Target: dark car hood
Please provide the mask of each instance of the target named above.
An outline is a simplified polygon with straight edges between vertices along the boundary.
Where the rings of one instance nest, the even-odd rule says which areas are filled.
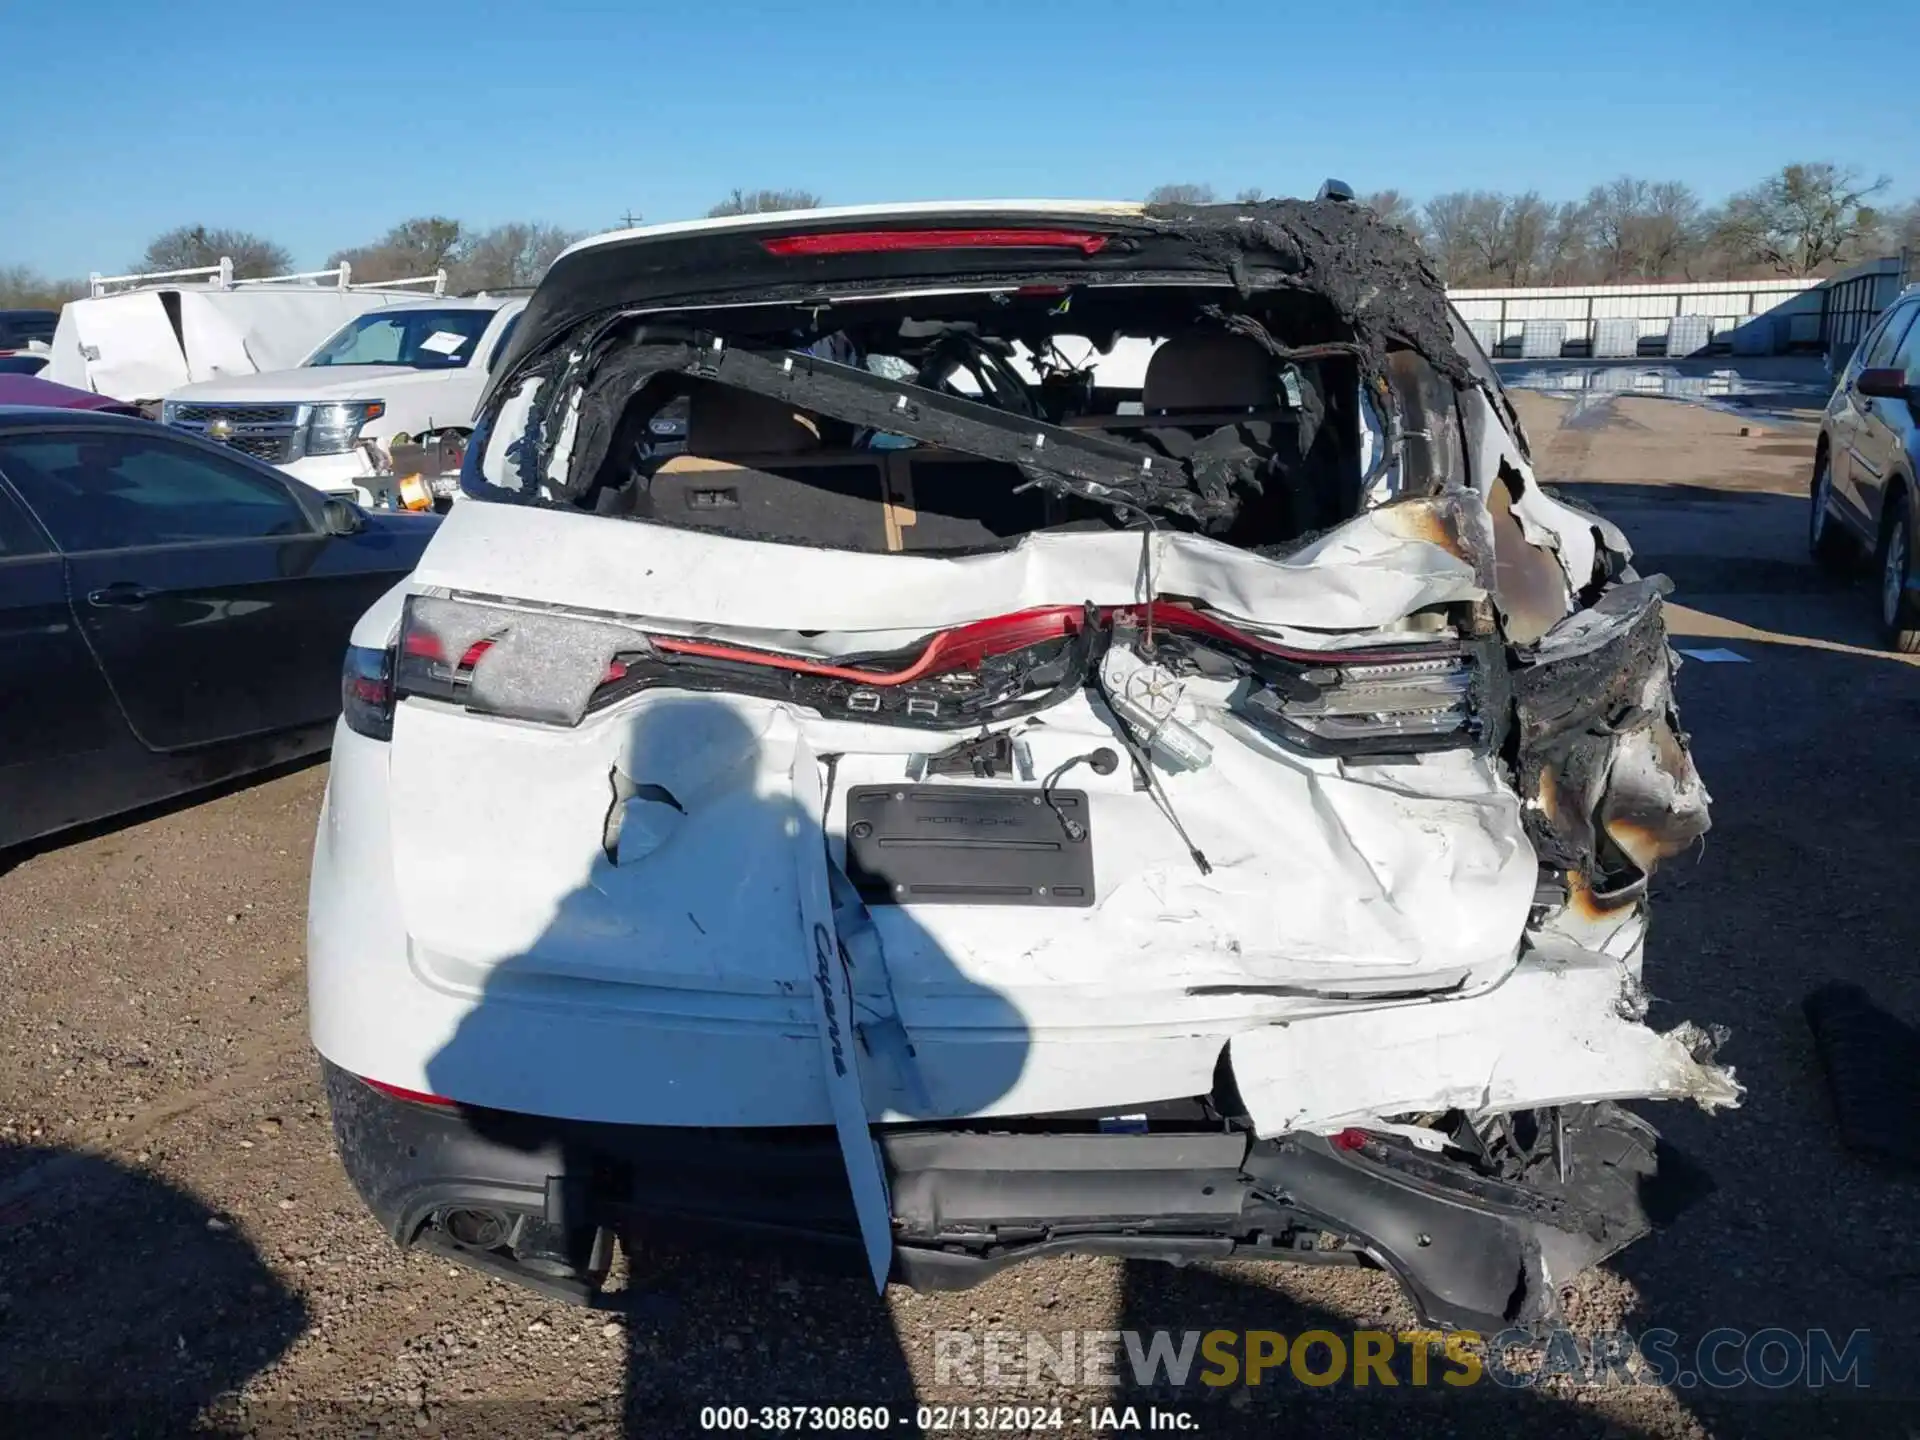
[[[139,417],[141,413],[138,408],[111,397],[63,385],[33,376],[0,373],[0,405],[47,407],[105,412]]]
[[[413,540],[423,549],[443,517],[439,515],[387,510],[363,510],[364,527],[363,533],[395,536],[402,540]]]

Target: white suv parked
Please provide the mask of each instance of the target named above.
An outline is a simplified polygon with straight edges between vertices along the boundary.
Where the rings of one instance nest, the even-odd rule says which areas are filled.
[[[396,463],[395,446],[467,435],[492,362],[505,350],[525,299],[479,296],[395,304],[357,316],[324,341],[298,368],[189,384],[168,394],[162,407],[162,422],[227,444],[279,467],[318,490],[366,505],[388,497],[407,473],[406,456]],[[429,492],[448,499],[456,488],[456,473],[424,475]]]
[[[1665,1218],[1677,1175],[1622,1097],[1734,1105],[1741,1091],[1700,1027],[1649,1028],[1641,976],[1648,873],[1707,829],[1707,800],[1675,714],[1659,579],[1637,577],[1616,528],[1538,487],[1506,396],[1411,239],[1336,198],[1211,208],[1003,202],[828,210],[656,227],[583,241],[555,263],[491,378],[455,506],[411,575],[356,630],[311,879],[310,1005],[344,1165],[389,1234],[557,1293],[590,1298],[621,1235],[734,1228],[781,1247],[829,1242],[885,1280],[964,1286],[1025,1257],[1074,1250],[1157,1258],[1321,1258],[1326,1245],[1394,1272],[1428,1322],[1494,1330],[1553,1317],[1564,1281]],[[661,415],[683,407],[685,447],[653,444]],[[1096,359],[1151,351],[1137,380]]]

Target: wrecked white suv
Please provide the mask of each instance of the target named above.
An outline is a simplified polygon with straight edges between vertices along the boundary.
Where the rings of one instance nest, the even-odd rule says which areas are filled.
[[[1555,1315],[1562,1281],[1643,1234],[1675,1196],[1657,1173],[1655,1133],[1617,1100],[1739,1101],[1702,1028],[1649,1029],[1641,969],[1648,873],[1707,829],[1707,800],[1674,712],[1660,580],[1637,577],[1613,526],[1540,490],[1505,396],[1410,240],[1356,205],[1331,200],[1190,208],[1011,202],[827,210],[655,227],[586,240],[553,265],[491,379],[455,505],[412,577],[356,630],[311,883],[310,1003],[343,1162],[392,1237],[579,1299],[592,1296],[621,1234],[721,1231],[842,1248],[881,1280],[960,1287],[1031,1255],[1354,1260],[1390,1269],[1431,1324],[1496,1328]],[[648,438],[668,407],[685,407],[685,452],[663,457]],[[1152,350],[1136,389],[1098,362],[1124,344]]]

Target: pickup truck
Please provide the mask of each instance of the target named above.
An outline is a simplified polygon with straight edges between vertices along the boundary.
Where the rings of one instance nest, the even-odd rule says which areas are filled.
[[[484,295],[400,303],[356,316],[323,342],[298,367],[191,384],[168,393],[162,407],[162,423],[240,449],[327,494],[365,504],[445,509],[456,487],[459,456],[490,367],[505,347],[525,302],[523,298]]]

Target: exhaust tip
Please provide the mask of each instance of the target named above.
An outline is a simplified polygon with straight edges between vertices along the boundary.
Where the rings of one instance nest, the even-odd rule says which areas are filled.
[[[440,1217],[440,1225],[452,1239],[464,1246],[486,1250],[494,1249],[506,1243],[512,1230],[512,1222],[504,1212],[486,1209],[461,1208],[447,1211]]]

